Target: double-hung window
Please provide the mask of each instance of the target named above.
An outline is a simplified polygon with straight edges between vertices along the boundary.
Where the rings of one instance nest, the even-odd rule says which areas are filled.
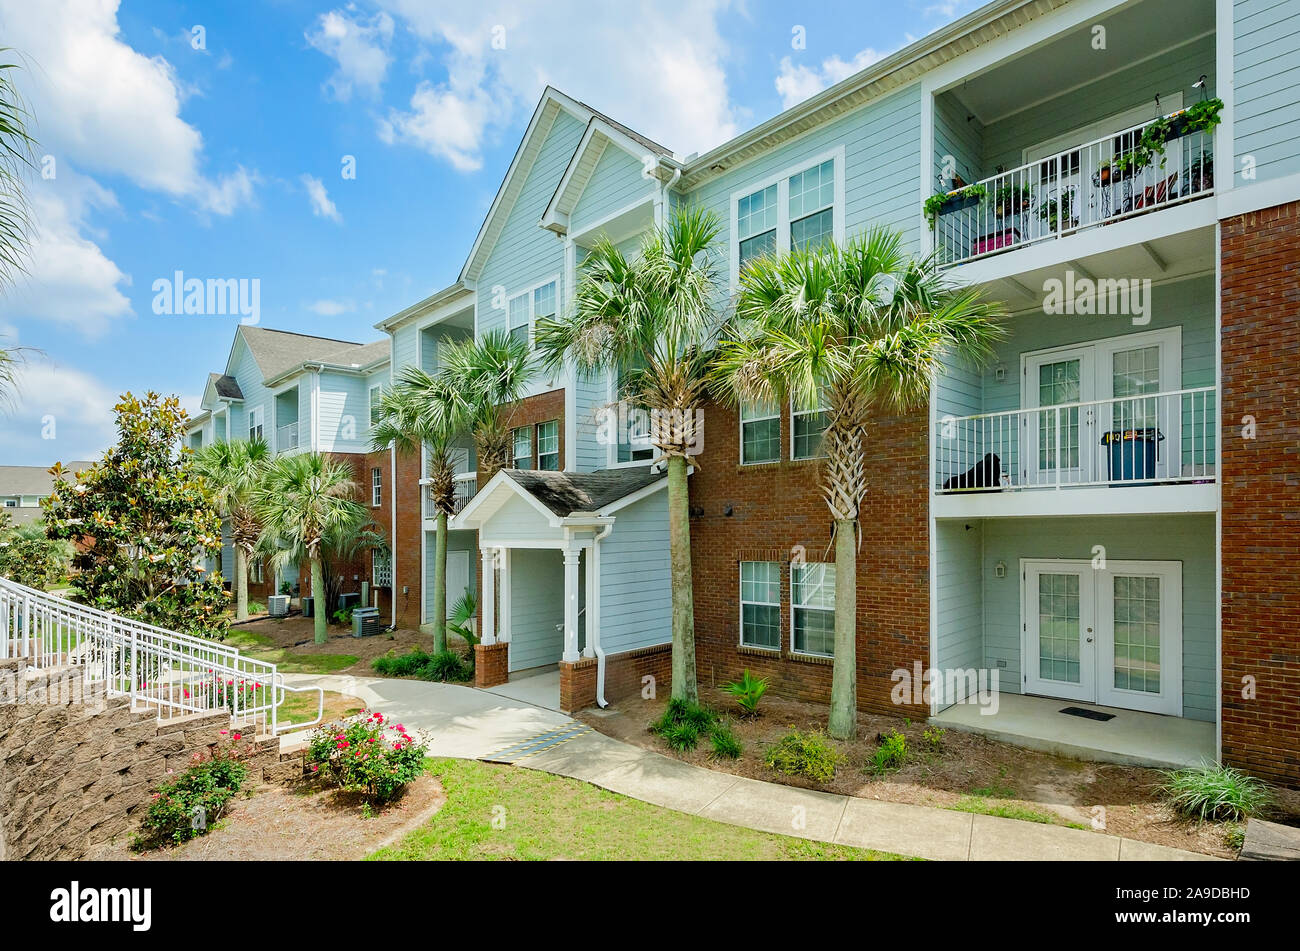
[[[776,404],[742,404],[740,409],[741,447],[741,464],[749,464],[775,462],[780,460],[780,410]]]
[[[532,317],[534,326],[539,319],[552,318],[556,315],[557,308],[556,301],[556,282],[552,281],[533,290],[533,313]]]
[[[369,422],[372,427],[377,423],[382,397],[383,388],[381,383],[368,388],[368,411]]]
[[[793,249],[816,248],[829,241],[843,242],[844,238],[844,150],[842,146],[785,170],[772,178],[732,194],[731,218],[734,235],[731,251],[733,288],[746,264],[761,256],[781,254]]]
[[[810,408],[804,408],[792,401],[791,406],[792,428],[792,447],[791,458],[797,460],[815,458],[822,455],[822,439],[828,423],[828,414],[823,404]]]
[[[378,467],[371,468],[372,482],[372,506],[379,507],[382,503],[382,469]]]
[[[793,648],[795,652],[823,656],[833,656],[835,613],[835,565],[831,563],[796,563],[791,565],[791,589]]]
[[[264,421],[263,408],[259,406],[250,410],[249,417],[249,437],[250,441],[264,439]]]
[[[532,441],[533,427],[529,426],[525,426],[512,429],[513,457],[513,467],[517,470],[528,470],[533,468],[533,445]]]
[[[780,650],[780,564],[776,562],[740,562],[741,646]]]
[[[540,423],[536,426],[537,469],[554,471],[559,469],[559,443],[558,420],[553,420]]]
[[[538,319],[554,317],[557,312],[557,282],[553,280],[510,298],[507,303],[507,328],[510,335],[531,348],[533,336],[533,330]]]
[[[530,294],[524,293],[510,299],[508,303],[508,327],[510,335],[527,346],[531,345],[530,298]]]
[[[631,365],[621,368],[617,374],[616,393],[618,400],[618,435],[615,457],[617,464],[653,460],[654,453],[651,413],[637,405],[633,399],[635,395],[634,374],[645,367],[644,361],[638,357],[632,360]]]

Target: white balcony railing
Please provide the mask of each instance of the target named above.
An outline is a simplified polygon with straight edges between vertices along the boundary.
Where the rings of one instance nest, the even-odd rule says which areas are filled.
[[[295,423],[279,426],[276,431],[276,451],[284,451],[298,448],[298,425],[295,421]]]
[[[477,473],[472,471],[454,475],[454,500],[452,516],[460,513],[477,492]],[[423,512],[425,518],[432,518],[437,514],[430,496],[426,490],[423,494]],[[422,481],[422,485],[428,484]]]
[[[1216,477],[1217,441],[1215,386],[961,417],[944,416],[937,423],[935,435],[935,492],[947,493],[1096,486],[1150,485],[1155,483],[1212,482]]]
[[[1067,235],[1210,194],[1214,185],[1213,134],[1201,130],[1168,139],[1163,157],[1158,155],[1145,168],[1124,171],[1117,167],[1117,160],[1129,154],[1141,138],[1144,123],[1001,173],[956,190],[937,215],[934,225],[936,249],[941,265],[957,264]]]

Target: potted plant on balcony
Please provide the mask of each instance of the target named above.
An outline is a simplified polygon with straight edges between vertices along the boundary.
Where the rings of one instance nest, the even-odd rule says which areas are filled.
[[[1145,126],[1139,140],[1132,149],[1115,158],[1114,169],[1116,173],[1127,176],[1151,165],[1158,155],[1163,166],[1166,147],[1170,140],[1195,133],[1212,131],[1220,122],[1220,113],[1224,105],[1222,100],[1215,98],[1200,101],[1185,109],[1165,117],[1157,118]]]
[[[1039,212],[1040,219],[1047,223],[1050,231],[1057,231],[1059,222],[1064,221],[1064,228],[1072,228],[1078,226],[1078,219],[1073,214],[1073,194],[1069,191],[1065,191],[1057,198],[1049,198],[1040,205]]]
[[[994,208],[996,217],[1000,219],[1028,211],[1032,201],[1032,191],[1029,185],[1016,186],[1009,183],[998,188],[994,195]]]
[[[937,193],[926,199],[922,209],[932,231],[939,215],[976,206],[988,196],[987,187],[980,182],[945,192]]]
[[[1214,183],[1213,170],[1213,157],[1210,152],[1206,151],[1200,154],[1192,163],[1189,171],[1190,193],[1195,194],[1213,188]]]

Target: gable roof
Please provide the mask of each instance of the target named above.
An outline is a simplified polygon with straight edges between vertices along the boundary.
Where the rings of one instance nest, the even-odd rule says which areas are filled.
[[[390,342],[387,338],[364,344],[348,341],[247,325],[238,327],[237,341],[242,340],[262,374],[264,383],[269,383],[305,365],[318,364],[361,368],[380,362],[389,356]]]
[[[525,490],[557,516],[565,517],[578,513],[597,512],[640,490],[667,479],[666,473],[639,467],[630,467],[583,473],[556,471],[502,470],[505,475]]]
[[[227,374],[209,373],[207,387],[217,398],[233,400],[243,400],[242,391],[234,377]]]

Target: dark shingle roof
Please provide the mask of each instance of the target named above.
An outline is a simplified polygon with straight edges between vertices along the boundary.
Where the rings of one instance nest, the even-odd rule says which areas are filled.
[[[209,373],[209,385],[213,385],[218,396],[222,398],[243,400],[242,390],[233,376],[214,373]]]
[[[667,478],[666,474],[639,467],[582,473],[554,471],[504,470],[505,474],[558,515],[562,517],[578,512],[594,512],[647,486]]]
[[[265,380],[270,381],[305,363],[321,363],[364,366],[376,362],[389,354],[389,342],[387,338],[366,344],[246,325],[242,325],[239,330]]]

